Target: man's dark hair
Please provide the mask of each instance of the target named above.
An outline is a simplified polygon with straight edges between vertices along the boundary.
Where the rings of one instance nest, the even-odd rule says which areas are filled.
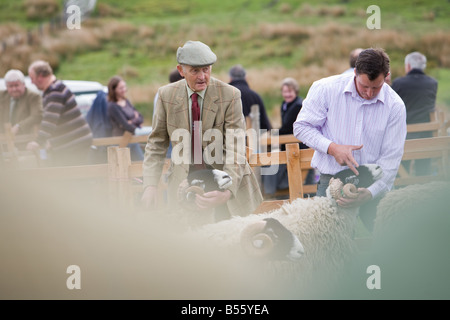
[[[380,74],[383,74],[385,78],[388,74],[390,69],[390,61],[388,56],[383,49],[379,48],[370,48],[362,51],[359,55],[355,66],[356,74],[366,74],[371,82],[372,81],[379,77]]]

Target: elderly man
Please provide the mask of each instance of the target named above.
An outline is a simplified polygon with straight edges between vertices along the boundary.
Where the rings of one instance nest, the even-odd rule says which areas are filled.
[[[53,164],[58,166],[83,164],[88,162],[88,156],[92,140],[92,134],[89,126],[77,105],[74,94],[66,87],[62,81],[56,79],[52,69],[48,62],[39,60],[32,63],[29,67],[28,72],[31,79],[38,89],[43,91],[43,102],[44,112],[43,117],[38,135],[35,141],[30,142],[27,146],[27,150],[35,150],[46,147],[51,155],[51,160]]]
[[[199,209],[216,208],[216,213],[220,211],[217,221],[233,215],[247,215],[253,212],[262,201],[262,195],[256,178],[245,157],[245,124],[242,108],[240,91],[234,87],[211,77],[212,64],[216,62],[216,56],[207,45],[198,41],[188,41],[177,50],[177,68],[184,79],[159,88],[155,115],[153,119],[152,128],[145,151],[144,168],[144,192],[142,198],[143,204],[148,208],[156,204],[157,186],[160,179],[166,153],[170,140],[173,148],[168,176],[168,200],[171,204],[176,202],[179,185],[187,176],[192,164],[200,166],[207,164],[217,169],[225,171],[232,179],[232,184],[225,190],[206,192],[203,196],[197,195],[195,202]]]
[[[41,95],[28,89],[25,85],[25,81],[23,73],[19,70],[12,69],[7,72],[4,78],[7,91],[0,91],[0,132],[4,132],[4,123],[10,123],[12,126],[12,131],[14,135],[19,134],[29,134],[33,133],[41,121],[43,111]]]
[[[405,103],[407,116],[406,120],[407,124],[421,123],[430,121],[430,113],[435,110],[435,105],[438,86],[438,82],[433,78],[425,74],[426,65],[427,61],[426,56],[418,52],[411,52],[405,58],[404,63],[406,76],[395,79],[392,84],[392,87],[402,99]],[[432,170],[431,163],[431,159],[416,159],[414,164],[416,175],[426,175],[431,174]],[[407,139],[427,138],[432,136],[432,132],[413,132],[407,134]],[[408,171],[410,161],[404,161],[404,166]]]
[[[295,136],[316,151],[310,164],[319,170],[320,174],[317,196],[324,196],[331,176],[348,167],[357,175],[357,168],[359,164],[377,163],[381,167],[384,173],[383,177],[367,188],[358,188],[359,194],[356,199],[341,199],[337,201],[338,205],[345,207],[361,206],[360,217],[370,231],[373,227],[373,222],[376,212],[376,206],[383,194],[392,188],[402,158],[406,132],[406,111],[403,101],[385,81],[389,73],[389,58],[383,50],[370,48],[362,51],[357,59],[354,73],[338,75],[322,79],[314,82],[309,91],[293,127]]]

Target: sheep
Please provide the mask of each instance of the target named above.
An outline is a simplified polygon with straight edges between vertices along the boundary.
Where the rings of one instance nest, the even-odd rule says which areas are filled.
[[[327,196],[330,198],[338,199],[345,194],[349,198],[357,198],[357,188],[366,188],[373,184],[377,180],[381,178],[383,174],[382,170],[380,166],[375,164],[367,164],[358,167],[358,171],[359,175],[355,175],[351,169],[346,169],[339,172],[334,175],[330,180],[330,186],[327,190]]]
[[[450,278],[447,273],[450,268],[450,254],[448,248],[450,240],[450,217],[449,213],[450,203],[450,181],[437,181],[421,184],[414,184],[390,191],[380,200],[375,220],[371,248],[362,255],[358,256],[355,262],[351,265],[335,290],[338,294],[337,299],[411,299],[415,300],[428,299],[450,299]],[[372,265],[379,266],[381,290],[368,290],[364,284],[370,275],[360,272]]]
[[[269,212],[241,217],[237,217],[218,223],[205,225],[193,233],[200,238],[207,239],[209,244],[235,251],[241,244],[243,253],[249,256],[261,257],[260,251],[265,251],[264,245],[261,244],[262,230],[253,226],[258,225],[264,226],[264,219],[275,219],[288,230],[292,231],[294,238],[298,239],[302,247],[301,258],[294,262],[288,260],[293,260],[285,246],[274,246],[275,249],[284,248],[284,256],[271,254],[279,259],[270,259],[266,265],[268,271],[277,273],[277,270],[289,270],[285,273],[289,280],[295,279],[303,283],[313,282],[321,278],[327,284],[333,277],[341,272],[350,258],[358,251],[353,235],[359,208],[343,208],[336,205],[335,199],[331,197],[332,192],[327,191],[328,197],[318,197],[306,199],[299,198],[289,203],[285,203],[278,209]],[[370,183],[380,178],[382,174],[381,167],[374,165],[360,165],[359,181]],[[256,235],[256,239],[252,238],[252,234],[247,234],[250,230]],[[345,179],[341,174],[335,180]],[[347,171],[347,178],[354,174]],[[322,278],[325,275],[330,275],[330,278]],[[336,185],[330,185],[331,190]],[[342,195],[341,191],[335,194]]]
[[[186,199],[189,201],[195,201],[195,194],[201,194],[212,191],[217,190],[223,190],[231,186],[232,182],[232,178],[225,172],[221,170],[211,168],[207,168],[199,170],[195,170],[190,169],[187,179],[187,183],[189,186],[187,190],[185,190],[186,194]]]
[[[443,201],[449,201],[448,193],[450,184],[448,181],[433,181],[433,182],[422,184],[415,184],[391,191],[381,200],[377,208],[377,213],[374,224],[374,235],[379,236],[387,228],[391,228],[394,223],[396,228],[400,228],[398,227],[412,218],[412,212],[421,214],[433,210],[433,206],[437,205]]]
[[[232,185],[232,178],[224,171],[209,167],[201,169],[196,169],[194,165],[191,165],[187,178],[181,182],[178,191],[178,202],[179,206],[187,210],[183,212],[183,217],[192,228],[197,226],[216,222],[217,218],[214,209],[210,210],[200,210],[195,204],[195,198],[197,194],[201,195],[204,193],[216,190],[223,190]]]

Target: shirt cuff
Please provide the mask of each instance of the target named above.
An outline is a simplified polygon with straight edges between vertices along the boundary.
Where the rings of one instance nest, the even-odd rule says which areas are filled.
[[[377,181],[367,188],[371,193],[373,199],[384,194],[387,190],[387,188],[384,182],[382,181]]]
[[[324,137],[322,137],[318,142],[316,149],[316,150],[325,154],[329,153],[328,152],[328,149],[332,141]]]

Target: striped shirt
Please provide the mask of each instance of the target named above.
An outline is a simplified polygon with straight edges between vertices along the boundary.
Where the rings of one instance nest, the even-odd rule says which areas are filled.
[[[39,133],[36,141],[43,147],[47,139],[50,143],[53,151],[61,151],[80,147],[84,146],[89,147],[92,142],[92,134],[88,124],[77,105],[74,94],[59,80],[55,80],[43,93],[43,104],[44,112]]]
[[[358,164],[366,164],[375,163],[381,166],[384,173],[383,177],[368,188],[373,197],[390,190],[393,185],[403,153],[406,131],[406,109],[402,100],[389,85],[384,84],[378,95],[369,101],[360,97],[356,89],[354,78],[354,74],[343,74],[322,79],[313,83],[293,126],[295,136],[316,151],[310,164],[324,174],[334,174],[348,167],[339,165],[333,157],[327,153],[329,146],[332,142],[343,145],[363,145],[362,149],[353,151],[353,156]]]

